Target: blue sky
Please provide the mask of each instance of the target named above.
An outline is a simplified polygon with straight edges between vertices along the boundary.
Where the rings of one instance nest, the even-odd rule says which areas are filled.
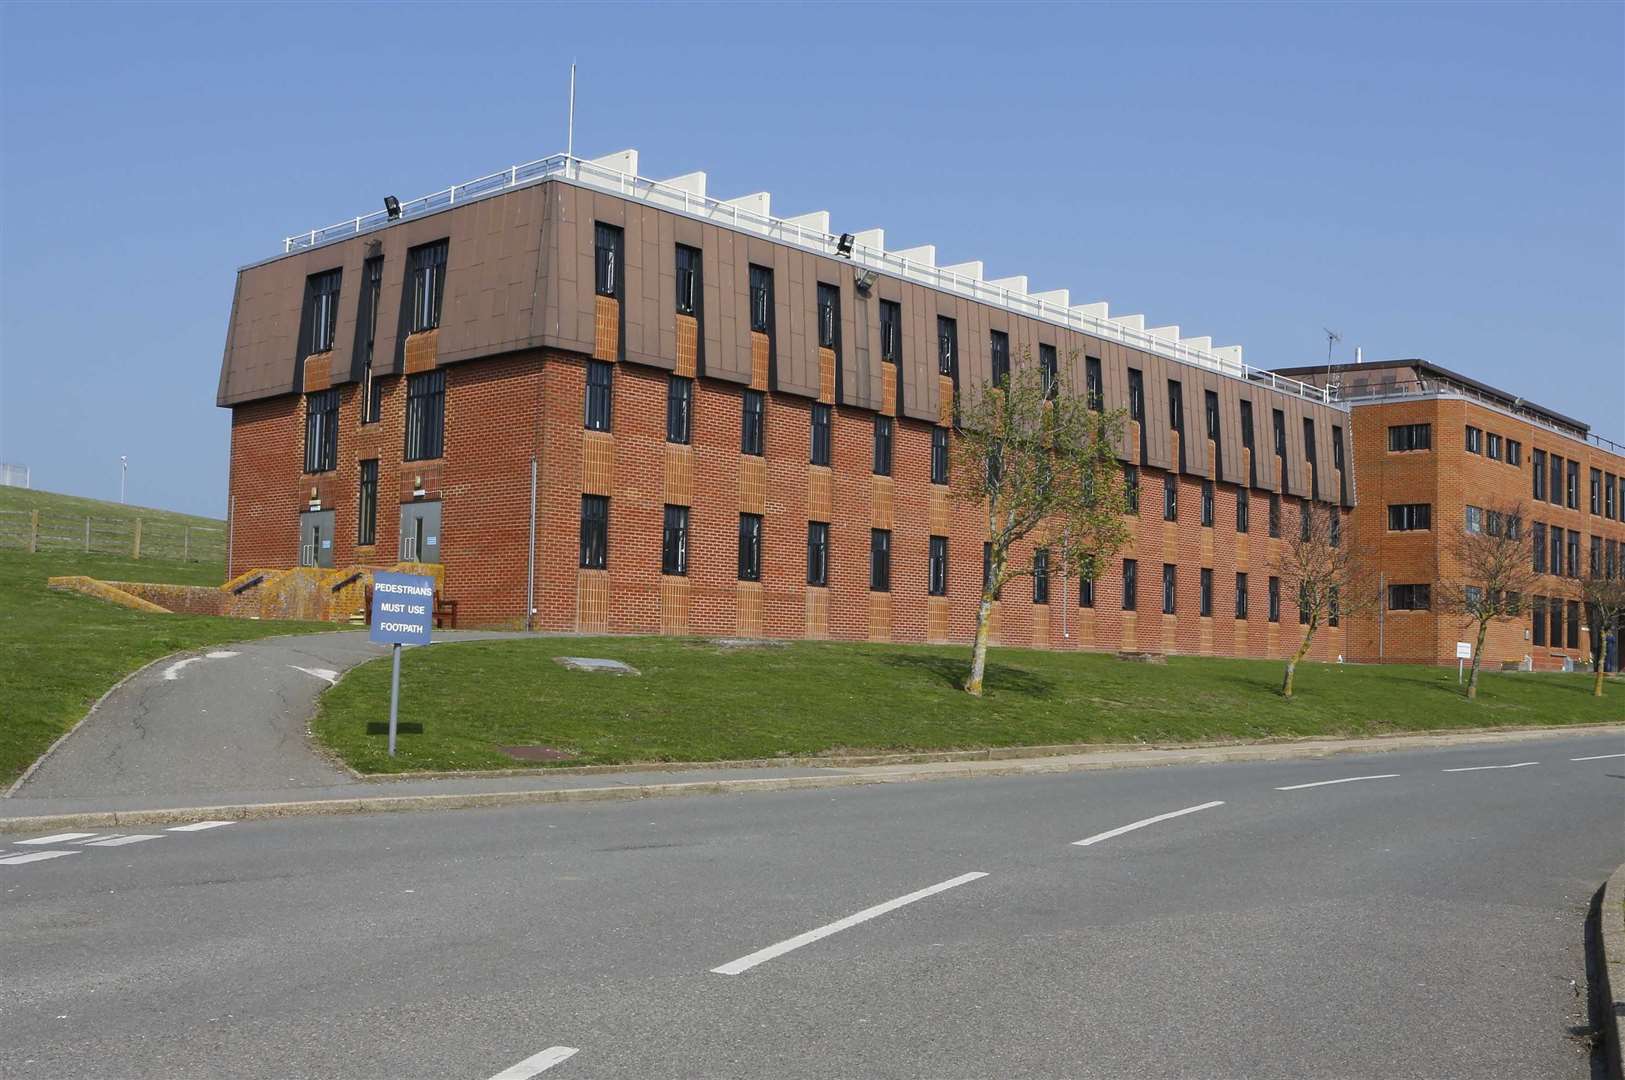
[[[936,243],[940,262],[983,259],[990,277],[1028,274],[1032,289],[1071,288],[1072,297],[1243,346],[1251,364],[1282,367],[1326,358],[1325,326],[1344,333],[1339,358],[1419,355],[1516,391],[1625,440],[1625,9],[1621,4],[906,6],[136,5],[11,4],[0,12],[0,460],[31,464],[37,487],[116,499],[119,454],[131,456],[130,502],[223,514],[229,415],[213,403],[236,266],[276,253],[282,236],[376,208],[386,191],[407,198],[563,149],[568,63],[580,63],[576,151],[588,156],[635,145],[647,176],[707,170],[713,195],[772,190],[779,215],[829,208],[837,231],[884,226],[889,247]]]

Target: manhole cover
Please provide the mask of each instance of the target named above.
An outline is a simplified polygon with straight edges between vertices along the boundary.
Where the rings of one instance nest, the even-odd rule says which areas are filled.
[[[534,761],[549,761],[570,760],[576,757],[574,753],[550,747],[549,746],[503,746],[498,748],[505,754],[517,760]]]
[[[553,659],[570,670],[607,673],[621,675],[640,675],[639,671],[631,666],[620,661],[602,658],[558,656]]]

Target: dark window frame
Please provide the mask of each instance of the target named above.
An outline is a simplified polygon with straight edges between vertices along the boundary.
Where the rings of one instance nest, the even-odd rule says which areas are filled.
[[[614,363],[596,359],[587,361],[586,377],[583,402],[583,425],[586,430],[609,432],[613,430],[613,401]]]
[[[1047,605],[1050,601],[1050,583],[1049,552],[1048,548],[1039,548],[1034,551],[1033,564],[1033,576],[1034,580],[1033,603]]]
[[[404,459],[409,461],[437,459],[444,454],[444,423],[446,388],[446,373],[442,368],[407,376],[407,390]]]
[[[928,538],[928,596],[946,596],[948,587],[948,540],[947,536],[933,535]]]
[[[307,319],[310,330],[309,337],[305,343],[307,356],[331,351],[335,347],[338,309],[342,283],[342,267],[338,267],[307,276]]]
[[[1051,344],[1039,343],[1039,363],[1045,398],[1051,400],[1057,399],[1060,387],[1060,378],[1057,347]]]
[[[624,292],[624,229],[609,223],[594,221],[594,249],[595,263],[594,290],[596,295],[619,300]]]
[[[585,494],[581,496],[578,565],[578,569],[601,570],[607,569],[609,497],[600,495]]]
[[[1248,572],[1236,572],[1235,618],[1239,620],[1247,620],[1249,616]]]
[[[692,418],[694,379],[670,373],[668,377],[668,390],[666,424],[666,441],[671,444],[690,445],[692,440]]]
[[[994,329],[989,331],[989,354],[990,376],[992,384],[996,387],[1007,385],[1010,376],[1010,355],[1009,336],[1007,332]]]
[[[1204,567],[1199,569],[1199,617],[1212,618],[1213,569]]]
[[[698,319],[702,300],[703,278],[703,254],[701,250],[688,245],[675,244],[675,309],[677,313]]]
[[[1137,559],[1127,558],[1123,560],[1123,593],[1122,610],[1129,611],[1137,611]]]
[[[870,592],[889,592],[891,588],[891,552],[892,534],[890,529],[871,528],[870,574]]]
[[[339,393],[337,387],[305,394],[305,423],[304,472],[310,474],[330,472],[337,468],[338,441]]]
[[[1177,614],[1177,564],[1163,563],[1162,568],[1162,586],[1163,590],[1162,611],[1163,615],[1170,615]]]
[[[828,587],[829,557],[829,522],[809,521],[807,531],[807,585],[814,587]]]
[[[662,575],[677,576],[687,576],[689,560],[690,507],[674,504],[665,504],[662,530],[661,569]]]
[[[773,323],[773,269],[753,264],[749,264],[749,277],[750,331],[771,334]]]
[[[950,482],[949,430],[945,427],[939,425],[932,428],[931,470],[930,483],[945,485]]]
[[[741,395],[741,433],[740,450],[742,454],[759,457],[764,456],[765,408],[766,397],[764,392],[746,388]]]
[[[874,475],[883,476],[892,476],[894,449],[894,422],[892,417],[876,414],[874,418],[874,440],[872,470]]]
[[[359,421],[363,426],[377,423],[381,416],[381,398],[374,369],[379,309],[381,305],[382,281],[384,257],[380,255],[369,258],[363,262],[361,290],[358,302],[357,339],[356,351],[360,358],[360,396]]]
[[[1388,426],[1388,452],[1431,451],[1431,423],[1417,423],[1415,424],[1394,425]]]
[[[1201,486],[1201,504],[1200,517],[1202,527],[1211,528],[1215,525],[1216,511],[1215,502],[1216,494],[1214,482],[1210,480],[1204,479]]]
[[[358,512],[357,547],[367,547],[376,545],[379,474],[379,459],[362,459],[358,464]]]
[[[818,344],[820,348],[828,348],[839,356],[841,343],[840,336],[840,291],[837,285],[819,282],[816,291]]]
[[[880,340],[880,356],[883,363],[899,364],[901,359],[901,339],[902,317],[900,302],[881,299],[878,305]]]
[[[761,581],[761,564],[763,515],[742,512],[739,516],[737,566],[738,580],[757,582]]]
[[[407,280],[410,298],[408,332],[412,334],[424,332],[438,328],[442,318],[449,239],[441,239],[409,249],[407,257]]]
[[[827,404],[814,402],[810,410],[810,440],[809,461],[811,465],[829,467],[832,459],[832,444],[833,408]]]
[[[1100,358],[1086,355],[1085,362],[1087,405],[1092,410],[1098,412],[1104,411],[1104,392],[1102,366]]]

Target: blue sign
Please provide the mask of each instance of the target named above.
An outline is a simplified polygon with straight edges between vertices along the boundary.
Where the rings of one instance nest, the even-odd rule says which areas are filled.
[[[429,644],[432,626],[435,583],[433,577],[384,572],[375,572],[373,583],[370,641],[383,644]]]

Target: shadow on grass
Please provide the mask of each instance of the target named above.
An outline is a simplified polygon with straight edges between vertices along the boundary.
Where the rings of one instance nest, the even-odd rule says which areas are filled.
[[[883,655],[880,660],[887,666],[902,669],[911,669],[955,691],[961,691],[969,672],[968,657],[964,658],[895,653]],[[1040,675],[1005,664],[989,661],[984,671],[984,690],[994,690],[1038,698],[1054,697],[1055,685],[1053,681]]]
[[[397,721],[397,734],[423,734],[423,725],[419,722],[403,722]],[[369,735],[388,735],[388,721],[368,721],[365,733]]]

